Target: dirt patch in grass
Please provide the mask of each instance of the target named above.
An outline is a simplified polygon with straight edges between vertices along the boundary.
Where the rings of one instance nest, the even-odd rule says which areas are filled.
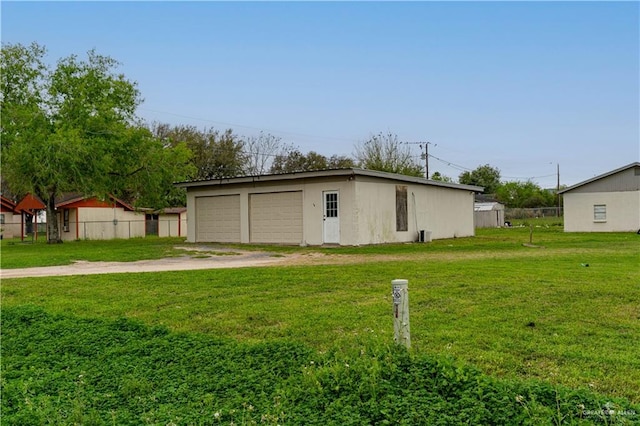
[[[171,271],[272,266],[319,265],[352,264],[371,262],[443,261],[467,259],[525,258],[539,256],[540,250],[526,250],[507,253],[481,252],[436,253],[430,252],[392,255],[382,254],[337,254],[314,252],[289,253],[285,254],[262,251],[245,251],[234,248],[197,246],[195,247],[175,247],[187,251],[185,255],[160,259],[125,262],[105,262],[77,261],[69,265],[0,270],[0,278],[12,278],[125,273]],[[556,251],[576,253],[576,249],[560,249]],[[585,254],[590,250],[584,249]]]

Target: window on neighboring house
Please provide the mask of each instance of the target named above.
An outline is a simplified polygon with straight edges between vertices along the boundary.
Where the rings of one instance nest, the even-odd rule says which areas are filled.
[[[594,221],[606,221],[606,205],[594,205]]]
[[[5,224],[5,214],[0,214],[0,224]]]
[[[396,231],[408,231],[408,211],[407,204],[408,206],[407,193],[407,186],[397,185],[396,188]]]
[[[69,214],[70,210],[69,209],[65,209],[64,211],[63,209],[63,230],[66,232],[70,231],[69,230]]]

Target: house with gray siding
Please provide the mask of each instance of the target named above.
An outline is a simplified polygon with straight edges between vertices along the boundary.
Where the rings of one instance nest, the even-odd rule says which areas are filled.
[[[584,181],[560,191],[563,198],[564,210],[564,232],[624,232],[640,230],[640,162],[635,162]]]

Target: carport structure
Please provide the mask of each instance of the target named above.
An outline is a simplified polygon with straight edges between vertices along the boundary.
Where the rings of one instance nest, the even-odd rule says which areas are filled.
[[[31,215],[34,219],[34,225],[33,236],[36,241],[38,236],[37,223],[37,219],[39,211],[46,210],[46,206],[42,200],[37,196],[32,194],[28,194],[15,206],[15,211],[21,213],[21,240],[24,241],[25,233],[25,215]]]

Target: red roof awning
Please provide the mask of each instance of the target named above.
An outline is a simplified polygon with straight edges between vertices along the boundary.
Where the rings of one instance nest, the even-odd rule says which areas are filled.
[[[40,198],[32,194],[28,194],[16,205],[15,210],[16,212],[20,212],[24,211],[32,213],[38,210],[42,210],[46,209],[46,205],[44,203]]]

